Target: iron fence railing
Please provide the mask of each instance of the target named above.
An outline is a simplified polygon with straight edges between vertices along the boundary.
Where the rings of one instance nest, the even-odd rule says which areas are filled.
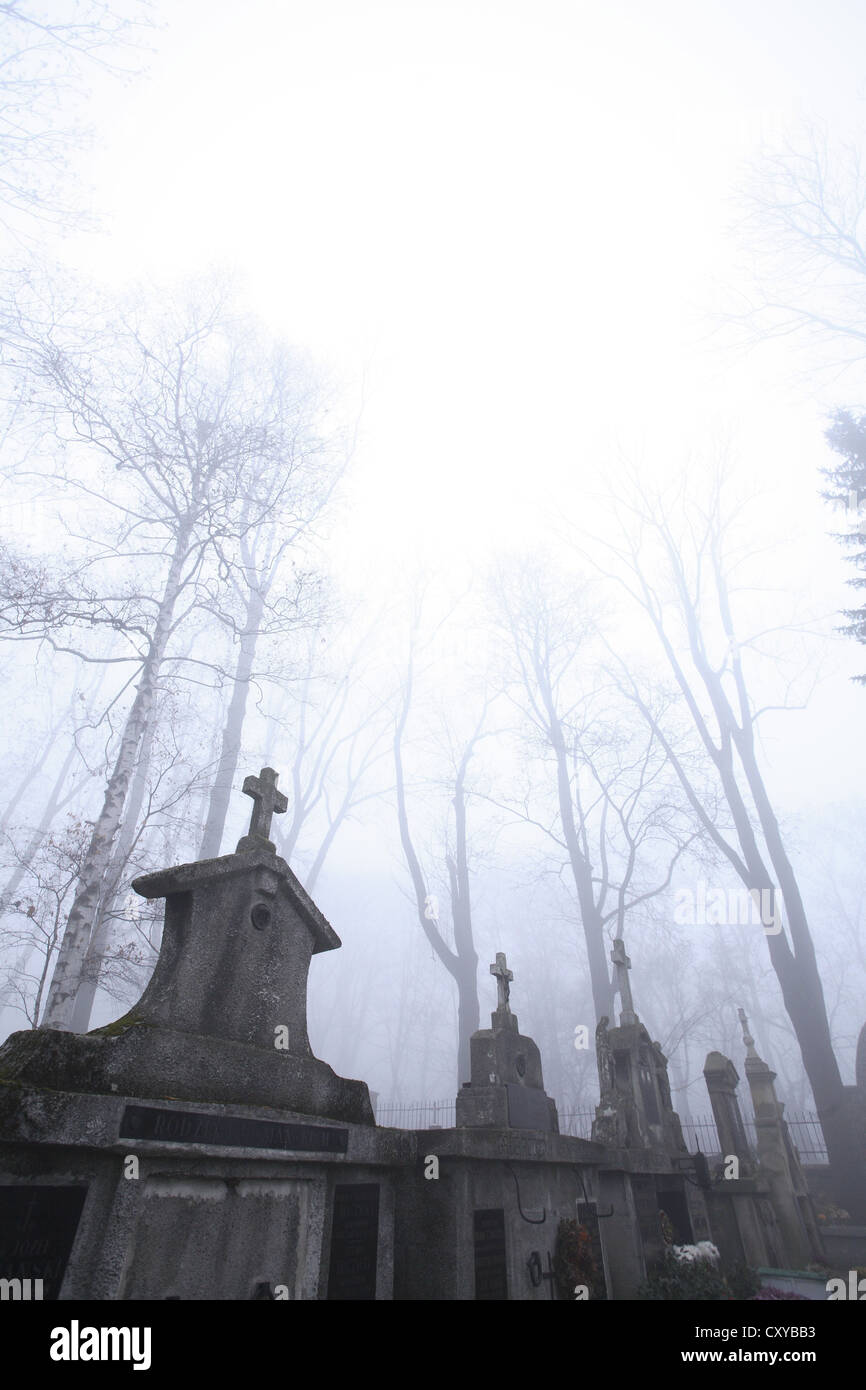
[[[826,1144],[820,1122],[816,1114],[807,1112],[785,1114],[790,1137],[802,1164],[826,1164],[828,1160]],[[707,1156],[721,1156],[721,1149],[714,1119],[710,1116],[688,1117],[682,1121],[683,1137],[690,1152],[700,1149]],[[757,1132],[753,1116],[746,1114],[743,1118],[744,1127],[751,1147],[757,1150]]]
[[[375,1107],[377,1125],[407,1129],[452,1128],[455,1124],[455,1099],[404,1102],[378,1101]],[[808,1164],[824,1164],[828,1162],[826,1145],[818,1116],[810,1111],[785,1115],[792,1141],[802,1162]],[[683,1134],[689,1153],[699,1150],[707,1156],[720,1156],[721,1152],[715,1123],[712,1116],[702,1115],[682,1119]],[[560,1133],[590,1140],[595,1112],[594,1107],[559,1112]],[[750,1144],[756,1149],[756,1131],[753,1116],[744,1115],[743,1121]]]
[[[408,1129],[451,1128],[456,1124],[456,1103],[453,1098],[449,1100],[441,1100],[402,1102],[378,1101],[375,1106],[376,1123],[381,1126]]]

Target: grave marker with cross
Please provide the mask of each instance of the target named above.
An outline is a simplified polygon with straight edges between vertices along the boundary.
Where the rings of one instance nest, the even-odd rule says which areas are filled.
[[[490,972],[497,980],[498,995],[497,1010],[503,1010],[510,1013],[509,998],[510,989],[509,982],[513,980],[513,973],[507,967],[505,953],[496,953],[495,964],[489,965]]]
[[[237,844],[236,853],[243,853],[258,849],[266,849],[275,853],[276,847],[269,837],[273,815],[285,813],[288,807],[287,797],[276,789],[278,775],[274,769],[267,767],[261,769],[259,776],[250,775],[245,778],[242,788],[243,793],[251,797],[254,801],[249,830]]]
[[[619,993],[621,1006],[620,1026],[634,1025],[639,1021],[634,1011],[628,972],[631,966],[631,962],[626,953],[625,944],[622,938],[616,938],[613,943],[610,958],[615,967],[616,979],[616,987]]]

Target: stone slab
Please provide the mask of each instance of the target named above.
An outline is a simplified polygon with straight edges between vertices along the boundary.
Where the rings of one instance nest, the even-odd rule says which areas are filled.
[[[543,1090],[509,1083],[506,1088],[508,1099],[508,1113],[509,1125],[514,1128],[539,1130],[545,1133],[553,1130],[550,1101]]]
[[[380,1187],[378,1183],[337,1184],[334,1193],[327,1300],[332,1301],[372,1301],[376,1295]]]

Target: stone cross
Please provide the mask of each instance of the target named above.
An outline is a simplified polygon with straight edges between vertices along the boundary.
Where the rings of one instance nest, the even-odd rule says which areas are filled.
[[[738,1007],[738,1017],[742,1028],[743,1040],[747,1050],[747,1058],[758,1060],[758,1055],[755,1049],[755,1041],[749,1030],[748,1020],[743,1007]]]
[[[626,953],[624,941],[620,938],[616,938],[613,943],[610,958],[615,967],[617,986],[621,1002],[620,1026],[636,1024],[638,1020],[633,1008],[628,971],[631,967],[631,962]]]
[[[243,782],[242,791],[253,799],[254,803],[248,834],[238,841],[237,852],[243,852],[258,848],[268,848],[275,852],[275,845],[269,840],[272,815],[285,813],[288,807],[287,797],[278,791],[276,785],[279,776],[274,769],[266,767],[261,769],[259,776],[248,775]]]
[[[510,988],[508,983],[513,980],[513,973],[507,967],[505,953],[496,953],[495,964],[489,965],[490,972],[497,980],[498,995],[497,1008],[510,1012],[509,999]]]

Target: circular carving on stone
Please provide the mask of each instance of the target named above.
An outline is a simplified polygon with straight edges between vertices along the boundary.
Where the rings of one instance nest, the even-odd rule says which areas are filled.
[[[251,909],[251,920],[254,927],[260,930],[266,929],[271,924],[271,909],[262,903],[258,903]]]
[[[526,1071],[526,1057],[522,1054],[518,1054],[515,1060],[516,1069],[518,1076],[523,1077]]]

